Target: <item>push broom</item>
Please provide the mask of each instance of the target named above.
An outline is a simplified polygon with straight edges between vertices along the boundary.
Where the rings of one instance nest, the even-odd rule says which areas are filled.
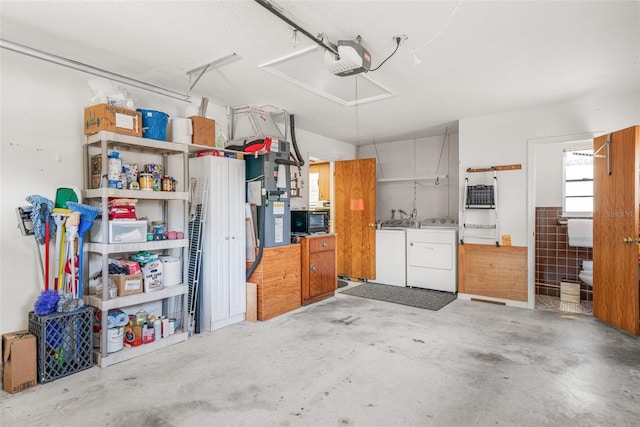
[[[69,201],[66,206],[73,212],[80,212],[80,222],[78,226],[79,249],[78,247],[79,255],[79,265],[78,274],[79,274],[77,298],[82,300],[83,280],[83,241],[85,233],[90,230],[93,225],[95,219],[101,210],[98,208],[83,204]]]

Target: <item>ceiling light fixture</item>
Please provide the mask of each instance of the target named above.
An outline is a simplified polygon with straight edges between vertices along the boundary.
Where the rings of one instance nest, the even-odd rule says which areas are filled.
[[[451,20],[464,0],[460,0],[449,16],[445,24],[443,29],[437,33],[430,39],[424,44],[417,47],[412,50],[413,54],[413,60],[414,66],[419,65],[422,61],[417,57],[416,50],[424,48],[431,44],[435,39],[444,33],[447,29]]]
[[[297,28],[293,28],[293,33],[291,39],[292,46],[295,48],[297,48],[299,44],[299,39],[298,30]]]
[[[151,92],[183,101],[189,102],[190,98],[189,94],[184,94],[148,83],[118,74],[73,60],[42,51],[26,46],[3,39],[0,39],[0,47],[21,54],[86,73],[101,77]]]

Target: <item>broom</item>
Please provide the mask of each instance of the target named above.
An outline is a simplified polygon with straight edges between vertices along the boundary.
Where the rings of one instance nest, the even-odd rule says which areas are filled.
[[[74,243],[78,233],[78,227],[80,220],[80,212],[72,212],[68,217],[65,224],[66,232],[66,238],[67,248],[65,260],[65,264],[68,264],[68,272],[66,267],[65,270],[70,276],[69,282],[67,282],[66,291],[68,293],[75,293],[76,284],[75,265],[75,252]]]
[[[66,206],[72,211],[80,213],[80,222],[78,226],[79,250],[79,271],[78,269],[79,279],[77,299],[82,299],[83,281],[83,242],[84,234],[92,228],[95,219],[100,212],[100,209],[98,208],[83,204],[69,201]]]

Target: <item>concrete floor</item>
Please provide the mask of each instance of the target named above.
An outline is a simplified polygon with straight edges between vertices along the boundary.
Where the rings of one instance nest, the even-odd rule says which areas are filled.
[[[160,352],[105,368],[95,367],[12,396],[0,391],[0,418],[2,426],[437,426],[541,425],[620,426],[637,425],[640,419],[640,341],[587,316],[515,308],[477,302],[457,300],[437,312],[338,294],[332,298],[264,322],[237,324],[212,333],[204,333]]]

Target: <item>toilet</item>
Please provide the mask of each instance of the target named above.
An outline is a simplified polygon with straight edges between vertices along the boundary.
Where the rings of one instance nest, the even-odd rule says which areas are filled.
[[[578,276],[581,281],[590,286],[593,286],[593,260],[582,260],[582,270],[580,271]]]

